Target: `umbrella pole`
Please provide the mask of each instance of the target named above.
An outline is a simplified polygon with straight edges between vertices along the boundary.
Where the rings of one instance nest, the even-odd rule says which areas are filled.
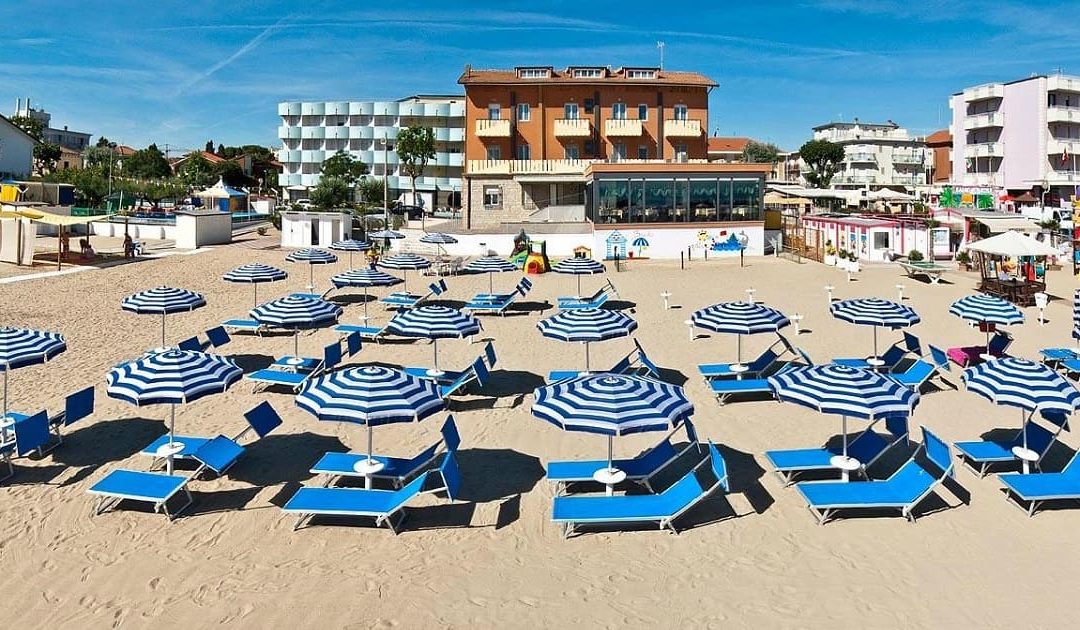
[[[586,367],[585,372],[589,374],[590,368],[590,361],[589,346],[589,342],[587,341],[583,343],[585,343],[585,359]]]
[[[581,276],[580,274],[576,274],[577,282],[577,295],[578,297],[582,297],[581,290]]]
[[[363,319],[365,323],[369,320],[368,313],[368,295],[367,286],[363,286],[364,296],[364,312]]]
[[[613,436],[609,434],[608,437],[608,474],[614,474],[613,459],[612,453],[613,451]],[[606,484],[606,496],[613,496],[614,486],[611,484]]]
[[[403,271],[403,292],[407,294],[408,292],[407,286],[408,270],[406,269],[404,270]]]
[[[877,329],[879,328],[875,325],[873,328],[873,356],[876,360],[878,357],[877,331]]]
[[[741,347],[742,335],[738,333],[737,338],[737,364],[742,365],[741,358]]]
[[[161,340],[161,347],[164,348],[165,346],[165,321],[166,315],[163,311],[162,316],[162,325],[161,329],[162,331]]]
[[[166,459],[167,475],[173,475],[173,469],[175,449],[174,436],[175,438],[175,404],[170,404],[170,425],[169,430],[168,453]]]
[[[299,330],[298,328],[294,330],[294,357],[299,358],[298,345]]]
[[[313,281],[313,267],[315,266],[309,263],[309,284],[307,288],[309,292],[313,292],[315,287]]]
[[[433,354],[434,370],[437,374],[439,372],[438,361],[438,338],[433,338]]]
[[[489,272],[489,294],[493,294],[493,272]]]
[[[373,453],[373,435],[372,426],[369,421],[367,424],[368,440],[368,459],[367,461],[370,468],[374,464]],[[365,476],[365,489],[372,489],[373,485],[373,475],[370,473]]]

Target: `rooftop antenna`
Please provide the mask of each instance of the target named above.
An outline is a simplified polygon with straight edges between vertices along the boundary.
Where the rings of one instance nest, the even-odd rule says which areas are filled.
[[[659,65],[661,71],[664,67],[664,51],[666,44],[662,41],[657,41],[656,45],[659,52],[659,57],[660,61]]]

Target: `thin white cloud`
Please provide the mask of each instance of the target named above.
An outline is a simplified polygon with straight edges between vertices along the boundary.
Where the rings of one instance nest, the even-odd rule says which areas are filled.
[[[45,46],[53,44],[55,40],[51,38],[43,37],[26,37],[22,38],[17,38],[9,41],[9,43],[18,46]]]
[[[257,48],[276,31],[282,28],[289,16],[285,16],[263,30],[230,55],[214,64],[202,72],[197,74],[181,84],[177,90],[178,93],[195,85],[209,78],[222,69],[246,55]]]

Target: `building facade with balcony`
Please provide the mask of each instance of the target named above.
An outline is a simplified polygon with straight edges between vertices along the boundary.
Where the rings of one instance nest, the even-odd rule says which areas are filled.
[[[281,102],[277,107],[281,121],[277,134],[282,144],[277,157],[284,167],[278,181],[291,200],[305,198],[320,179],[322,163],[341,149],[368,166],[370,176],[387,179],[391,201],[411,191],[411,179],[400,170],[394,143],[399,129],[412,126],[432,127],[436,141],[436,154],[428,163],[422,177],[417,178],[416,189],[430,199],[435,206],[457,206],[462,186],[465,137],[465,99],[459,95],[417,95],[394,101]]]
[[[478,70],[467,67],[458,82],[465,88],[465,192],[463,203],[468,227],[531,220],[567,221],[584,220],[586,168],[593,163],[617,163],[633,166],[646,177],[651,164],[707,162],[708,95],[717,84],[701,74],[650,68],[568,67],[532,66],[501,70]]]
[[[842,145],[845,152],[844,160],[832,181],[832,187],[839,189],[879,190],[883,188],[911,191],[916,187],[927,183],[927,172],[930,165],[925,140],[910,135],[908,131],[890,120],[885,123],[863,123],[856,119],[852,122],[835,122],[813,127],[814,140],[825,140]]]
[[[1031,191],[1039,195],[1045,192],[1049,202],[1071,198],[1080,184],[1080,162],[1075,155],[1080,149],[1080,77],[1058,74],[1033,76],[1011,82],[986,84],[970,87],[949,97],[952,119],[950,128],[953,138],[952,164],[954,185],[967,192],[993,194],[997,197]]]

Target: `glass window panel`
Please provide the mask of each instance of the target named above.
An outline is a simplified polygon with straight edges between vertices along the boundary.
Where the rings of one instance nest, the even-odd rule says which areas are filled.
[[[749,220],[756,220],[760,218],[760,189],[759,180],[735,180],[733,184],[732,205],[732,220],[742,221]]]
[[[644,185],[644,212],[641,220],[645,222],[668,222],[672,221],[674,196],[672,180],[645,180]]]
[[[627,180],[601,180],[597,182],[598,198],[597,218],[596,223],[611,223],[624,222],[629,203],[629,189]]]
[[[681,179],[674,182],[674,220],[680,222],[689,222],[691,215],[689,211],[688,194],[688,184],[687,180]]]
[[[728,179],[720,179],[717,186],[718,192],[718,211],[717,216],[719,221],[726,221],[731,220],[732,214],[732,182]]]
[[[689,180],[689,194],[692,222],[716,221],[716,208],[717,186],[716,180]]]

